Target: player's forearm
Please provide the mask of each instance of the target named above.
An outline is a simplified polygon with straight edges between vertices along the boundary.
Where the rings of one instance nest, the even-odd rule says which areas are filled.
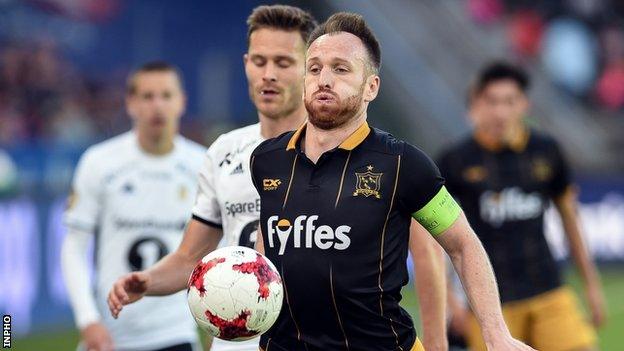
[[[147,290],[146,295],[151,296],[161,296],[173,294],[179,291],[186,289],[189,277],[197,261],[191,259],[180,254],[176,251],[166,256],[151,268],[146,271],[150,276],[150,283]]]
[[[208,226],[195,220],[191,220],[188,225],[181,243],[177,250],[166,256],[152,267],[146,271],[150,276],[150,282],[148,285],[146,295],[159,296],[172,294],[187,288],[187,284],[191,273],[197,263],[207,254],[215,250],[223,235],[221,229]]]
[[[71,306],[74,313],[75,321],[78,328],[82,329],[89,325],[100,320],[101,316],[97,309],[95,300],[92,290],[88,266],[89,268],[87,253],[88,244],[92,236],[91,234],[70,229],[63,243],[61,254],[61,266]]]
[[[444,350],[448,349],[448,344],[446,334],[446,319],[445,300],[446,296],[445,269],[444,257],[442,252],[426,230],[413,221],[411,230],[410,243],[410,249],[414,266],[416,291],[419,298],[420,311],[423,328],[423,342],[427,350]],[[416,225],[422,228],[422,232],[417,232]]]
[[[486,343],[499,337],[504,336],[509,333],[503,318],[500,303],[500,299],[496,282],[492,267],[485,251],[478,239],[475,236],[473,240],[468,241],[459,254],[451,255],[452,262],[455,268],[458,273],[467,295],[469,302],[476,317],[481,327],[484,339]]]
[[[423,329],[423,342],[427,350],[448,350],[448,343],[446,333],[446,320],[444,299],[445,289],[437,287],[433,288],[438,284],[434,281],[438,278],[432,279],[417,279],[416,288],[419,298],[421,318]],[[426,293],[428,290],[431,296]]]
[[[564,220],[564,229],[567,234],[569,243],[570,251],[572,257],[580,274],[586,285],[599,284],[599,277],[595,265],[591,259],[581,236],[578,224],[573,222],[567,223]]]
[[[485,343],[490,343],[500,338],[506,338],[510,336],[502,315],[498,290],[493,270],[487,255],[480,241],[470,227],[463,213],[446,232],[436,238],[449,255],[456,271],[459,276],[473,311],[481,327]]]
[[[570,253],[582,278],[587,286],[599,284],[599,275],[594,263],[591,259],[581,233],[577,212],[576,190],[572,189],[568,189],[561,197],[555,200],[555,204],[561,216],[563,228],[568,240],[569,244]]]

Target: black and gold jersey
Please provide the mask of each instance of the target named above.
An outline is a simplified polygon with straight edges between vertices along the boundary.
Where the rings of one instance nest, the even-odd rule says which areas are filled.
[[[411,215],[429,205],[432,199],[448,194],[443,186],[444,181],[434,163],[420,150],[364,123],[358,130],[336,148],[323,154],[316,164],[308,159],[300,146],[305,127],[264,142],[253,152],[251,160],[252,178],[261,198],[261,227],[266,256],[279,268],[284,284],[285,300],[280,316],[272,328],[262,336],[261,345],[265,350],[410,350],[417,337],[410,316],[399,306],[401,287],[409,281],[406,266]],[[442,230],[459,215],[458,208],[455,212],[436,209],[439,214],[452,213],[434,224],[429,223],[432,234]]]
[[[463,139],[442,154],[438,163],[451,193],[460,203],[471,225],[483,243],[492,263],[498,283],[502,301],[507,302],[527,298],[561,286],[561,278],[557,265],[549,249],[544,233],[544,212],[552,198],[562,194],[570,184],[571,179],[569,168],[556,142],[550,137],[535,131],[530,131],[515,145],[497,150],[486,147],[472,136]]]

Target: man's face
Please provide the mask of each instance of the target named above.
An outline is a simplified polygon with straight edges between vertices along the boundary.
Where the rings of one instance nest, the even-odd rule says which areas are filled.
[[[182,90],[181,83],[174,72],[166,71],[160,72],[146,72],[138,73],[134,79],[135,90],[134,94],[128,96],[127,101],[127,111],[134,121],[135,127],[140,133],[144,133],[150,137],[160,137],[166,134],[173,134],[177,131],[180,117],[184,113],[186,100],[185,96]]]
[[[329,130],[339,127],[365,111],[368,103],[376,97],[379,86],[379,77],[373,74],[369,68],[369,61],[366,49],[361,40],[353,34],[342,32],[336,34],[324,35],[320,37],[311,44],[307,51],[304,99],[310,122],[318,128]]]
[[[480,93],[474,97],[471,103],[469,114],[474,125],[477,131],[488,135],[498,141],[505,141],[513,130],[522,124],[522,121],[528,110],[529,104],[525,94],[514,80],[507,79],[490,82]]]
[[[249,95],[257,110],[263,115],[271,119],[278,119],[288,116],[301,106],[303,84],[305,45],[299,31],[287,31],[269,28],[261,28],[251,33],[248,52],[244,57],[245,70],[248,81]]]

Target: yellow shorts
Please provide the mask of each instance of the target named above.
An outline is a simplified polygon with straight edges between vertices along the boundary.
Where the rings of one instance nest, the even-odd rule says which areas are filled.
[[[539,351],[565,351],[593,347],[596,341],[596,335],[594,329],[587,323],[580,310],[579,304],[574,293],[568,288],[562,287],[527,299],[503,304],[503,314],[512,336],[528,344]],[[468,323],[468,343],[472,351],[487,350],[481,335],[481,331],[475,317],[471,316]]]
[[[415,343],[410,351],[425,351],[425,350],[422,344],[418,338],[417,338]]]

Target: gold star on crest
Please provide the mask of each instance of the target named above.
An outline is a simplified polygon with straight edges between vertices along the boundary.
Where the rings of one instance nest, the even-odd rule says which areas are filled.
[[[373,170],[373,166],[372,165],[368,165],[367,168],[368,171],[372,171]]]

